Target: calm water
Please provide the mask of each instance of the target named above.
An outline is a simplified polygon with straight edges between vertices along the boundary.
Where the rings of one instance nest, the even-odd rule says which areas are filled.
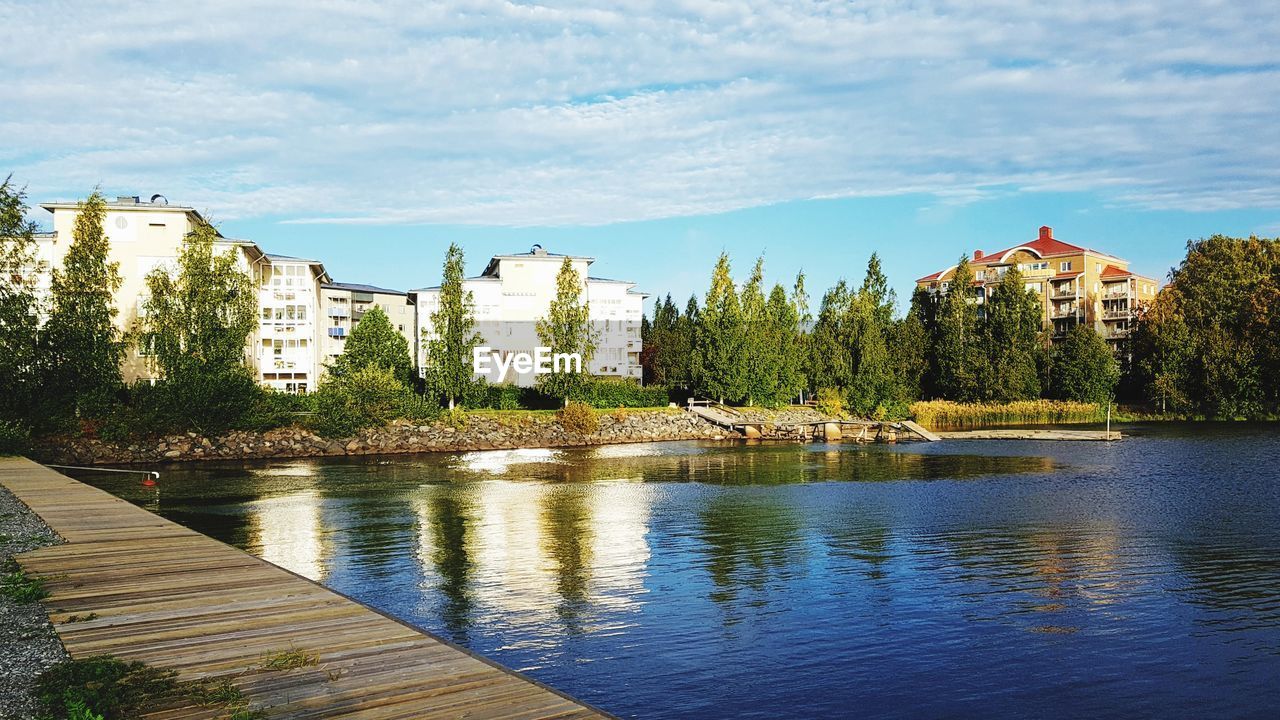
[[[626,718],[989,717],[1271,716],[1280,700],[1280,434],[1273,427],[1146,428],[1145,434],[1116,444],[977,442],[881,447],[810,445],[725,446],[678,443],[561,451],[501,451],[378,461],[293,461],[245,466],[170,468],[156,493],[129,479],[84,476],[111,491],[466,646]]]

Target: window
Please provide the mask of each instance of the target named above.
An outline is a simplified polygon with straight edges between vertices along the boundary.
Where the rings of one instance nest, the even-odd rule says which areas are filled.
[[[1060,271],[1065,272],[1072,270],[1072,261],[1062,261],[1060,264]]]
[[[1102,270],[1103,267],[1101,263],[1095,263],[1096,273],[1101,274]]]

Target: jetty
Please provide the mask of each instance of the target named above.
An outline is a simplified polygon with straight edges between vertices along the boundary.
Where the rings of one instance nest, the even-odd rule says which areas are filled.
[[[14,558],[29,575],[41,579],[50,594],[42,601],[56,632],[73,660],[104,654],[178,671],[180,679],[226,680],[240,689],[251,707],[265,710],[272,720],[329,718],[394,720],[459,718],[539,720],[612,717],[606,713],[424,631],[390,617],[302,577],[23,458],[0,458],[0,481],[67,542],[21,554]],[[171,704],[141,716],[146,720],[213,720],[225,712],[213,707]],[[280,651],[295,651],[315,659],[313,664],[288,670],[269,670],[263,660]]]
[[[1053,428],[1039,428],[1005,429],[990,429],[955,431],[940,431],[936,434],[942,439],[951,440],[1033,440],[1056,441],[1115,441],[1123,438],[1122,432],[1112,430],[1076,430]]]
[[[912,421],[884,421],[823,417],[811,420],[768,420],[746,414],[742,410],[711,401],[690,399],[685,407],[686,411],[715,425],[740,434],[749,439],[788,439],[804,441],[821,440],[829,441],[847,439],[866,442],[877,441],[893,442],[910,437],[934,443],[942,438]]]

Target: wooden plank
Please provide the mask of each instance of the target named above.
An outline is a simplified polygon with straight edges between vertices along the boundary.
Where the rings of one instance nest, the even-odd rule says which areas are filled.
[[[900,425],[910,430],[921,437],[930,442],[936,442],[942,440],[938,435],[926,429],[915,422],[910,420],[902,420]]]
[[[607,714],[260,559],[182,527],[113,496],[21,458],[0,458],[0,482],[44,519],[68,543],[31,551],[16,558],[26,571],[44,578],[50,594],[44,603],[54,627],[72,658],[106,654],[177,670],[185,679],[225,679],[239,687],[254,707],[263,707],[274,718],[397,720],[468,717],[510,720],[549,720],[565,718],[608,718]],[[317,657],[317,665],[286,671],[266,671],[259,667],[267,654],[290,647]],[[144,715],[145,720],[200,720],[219,717],[219,709],[175,703]]]

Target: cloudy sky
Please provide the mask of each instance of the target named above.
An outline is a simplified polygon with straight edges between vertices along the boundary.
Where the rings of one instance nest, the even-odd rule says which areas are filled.
[[[701,286],[716,253],[727,248],[744,266],[761,251],[779,280],[804,267],[817,287],[860,272],[869,252],[880,251],[898,288],[976,248],[993,250],[1035,237],[1037,225],[1053,225],[1059,238],[1130,257],[1138,270],[1163,276],[1188,239],[1214,232],[1280,234],[1280,14],[1267,2],[734,2],[614,2],[547,4],[492,2],[219,2],[199,9],[177,2],[0,2],[0,173],[12,172],[34,201],[81,197],[96,185],[109,195],[165,193],[169,200],[206,210],[232,235],[251,237],[272,251],[316,256],[340,279],[410,288],[435,283],[443,244],[464,241],[474,270],[492,252],[525,250],[531,243],[599,257],[598,274],[638,279],[646,290],[684,295]]]

